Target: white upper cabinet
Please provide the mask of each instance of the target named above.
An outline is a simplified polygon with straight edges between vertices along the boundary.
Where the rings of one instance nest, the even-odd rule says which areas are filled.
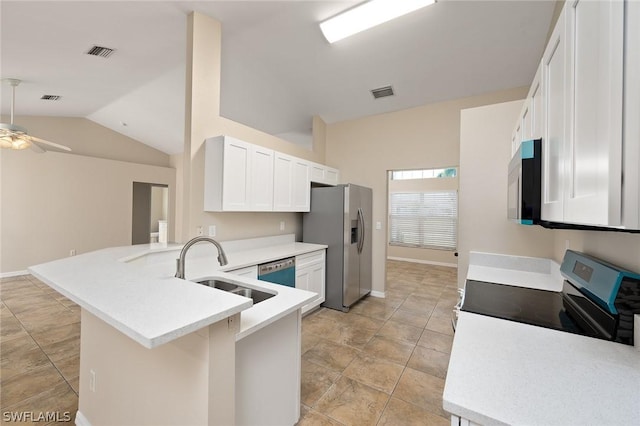
[[[250,171],[250,145],[234,138],[221,136],[209,139],[205,142],[205,154],[204,211],[250,211],[251,180]]]
[[[221,136],[208,139],[205,143],[205,154],[204,211],[273,211],[273,151],[226,136]]]
[[[251,157],[251,198],[251,210],[258,211],[269,211],[273,210],[273,198],[274,186],[273,182],[274,170],[274,151],[258,146],[252,144]]]
[[[622,154],[624,3],[618,0],[600,1],[580,0],[567,4],[568,51],[569,115],[568,149],[566,153],[565,206],[565,221],[579,224],[621,226]]]
[[[567,115],[567,55],[566,6],[561,13],[542,58],[542,72],[541,78],[543,89],[541,100],[544,126],[542,133],[543,137],[542,150],[542,194],[541,219],[549,221],[562,222],[564,217],[563,208],[563,187],[565,147],[567,138],[565,124],[565,119]]]
[[[312,173],[321,170],[318,182],[329,185],[336,185],[338,180],[338,170],[249,143],[227,136],[218,136],[205,140],[205,161],[204,210],[213,212],[226,211],[257,211],[308,212],[310,208],[310,185]]]
[[[543,137],[544,125],[543,126],[544,117],[543,94],[543,83],[542,81],[543,67],[541,62],[536,73],[528,95],[529,105],[529,111],[528,115],[529,119],[529,139],[539,139]]]
[[[625,72],[624,85],[625,89],[624,102],[624,117],[623,137],[624,145],[623,168],[624,177],[623,186],[623,208],[622,215],[624,227],[640,229],[640,77],[640,2],[634,1],[626,3],[625,30]]]
[[[640,118],[640,2],[613,0],[572,0],[566,2],[543,55],[541,66],[531,87],[523,112],[516,126],[523,138],[529,133],[533,139],[541,136],[543,141],[542,200],[541,219],[545,221],[589,226],[640,229]],[[512,139],[512,147],[519,143],[515,130]]]
[[[274,191],[273,195],[274,203],[274,210],[279,211],[308,212],[310,208],[310,164],[308,161],[284,154],[280,153],[276,153],[274,167]]]
[[[310,178],[311,182],[317,183],[323,185],[334,186],[338,184],[338,170],[321,164],[315,163],[310,163],[311,169],[311,174]]]

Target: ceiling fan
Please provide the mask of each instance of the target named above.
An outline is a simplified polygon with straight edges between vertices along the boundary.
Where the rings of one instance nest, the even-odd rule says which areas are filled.
[[[46,147],[52,147],[60,150],[71,151],[69,147],[45,140],[28,134],[27,129],[23,127],[14,124],[15,92],[16,87],[22,82],[18,79],[8,78],[4,79],[12,88],[12,94],[10,118],[10,123],[0,123],[0,147],[18,150],[24,149],[29,147],[34,151],[40,153],[47,151]]]

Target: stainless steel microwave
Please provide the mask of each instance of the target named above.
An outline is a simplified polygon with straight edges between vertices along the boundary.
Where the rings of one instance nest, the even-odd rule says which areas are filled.
[[[508,175],[508,218],[520,224],[532,225],[540,223],[541,205],[541,169],[542,143],[541,139],[523,141],[515,154],[509,164]]]

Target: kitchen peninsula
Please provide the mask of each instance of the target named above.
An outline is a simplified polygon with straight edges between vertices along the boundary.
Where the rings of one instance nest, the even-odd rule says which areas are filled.
[[[260,415],[263,420],[284,424],[294,424],[299,418],[301,307],[315,297],[315,293],[269,283],[232,274],[234,270],[285,257],[323,250],[326,246],[294,242],[293,234],[223,243],[229,263],[222,268],[218,264],[214,245],[197,244],[186,259],[186,280],[175,278],[176,260],[183,246],[155,244],[110,248],[34,266],[29,269],[32,274],[81,306],[80,393],[76,424],[245,424],[253,422],[251,416]],[[198,279],[221,279],[276,295],[254,306],[248,298],[195,283]],[[253,409],[244,409],[250,403]]]

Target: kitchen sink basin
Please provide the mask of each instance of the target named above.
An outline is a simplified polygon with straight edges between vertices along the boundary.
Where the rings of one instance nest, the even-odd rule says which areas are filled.
[[[206,279],[208,280],[197,281],[197,283],[232,293],[252,299],[253,303],[256,304],[275,296],[274,294],[246,287],[230,282],[217,279]]]

